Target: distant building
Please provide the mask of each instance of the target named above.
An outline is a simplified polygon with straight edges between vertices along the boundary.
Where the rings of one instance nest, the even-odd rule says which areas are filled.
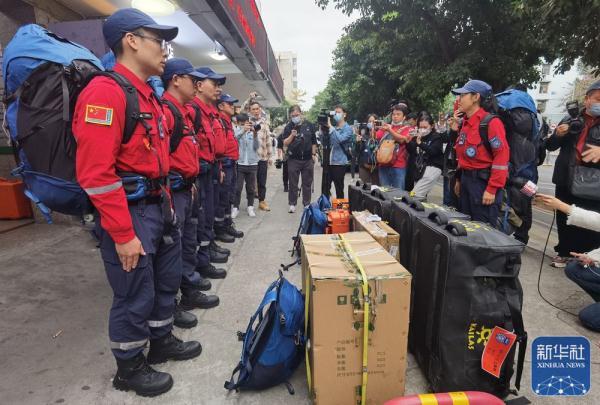
[[[286,99],[293,99],[293,90],[298,90],[297,67],[297,54],[294,52],[285,51],[283,52],[275,52],[275,57],[284,82],[284,95]]]
[[[575,88],[574,84],[580,75],[576,66],[563,74],[553,74],[556,64],[541,64],[542,77],[539,83],[537,83],[533,89],[529,89],[528,92],[535,101],[544,118],[551,124],[557,124],[566,114],[566,110],[565,106],[566,102],[576,99],[574,92]]]

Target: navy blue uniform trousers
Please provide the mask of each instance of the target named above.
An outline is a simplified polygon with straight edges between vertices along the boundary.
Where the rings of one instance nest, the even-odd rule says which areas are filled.
[[[142,244],[146,255],[140,257],[136,268],[129,272],[124,271],[115,249],[115,243],[107,232],[101,228],[101,217],[96,223],[96,231],[100,241],[100,249],[108,280],[113,292],[113,303],[110,311],[109,324],[109,333],[111,349],[117,359],[130,359],[142,352],[148,340],[162,337],[170,332],[172,328],[175,300],[181,281],[181,249],[179,231],[174,226],[170,234],[174,242],[168,245],[163,239],[164,222],[159,204],[141,204],[129,207],[135,233]]]
[[[208,166],[208,170],[203,164],[199,175],[196,182],[199,196],[198,213],[197,240],[199,244],[199,248],[197,254],[197,265],[204,268],[210,264],[209,249],[210,242],[214,239],[213,227],[214,221],[214,217],[213,174],[212,166]]]
[[[487,206],[482,204],[483,195],[487,185],[487,181],[479,177],[477,171],[464,170],[461,175],[460,188],[459,207],[460,211],[471,216],[472,221],[479,221],[488,223],[497,229],[498,225],[498,218],[502,202],[502,190],[499,189],[496,193],[495,200],[493,204]]]
[[[178,227],[181,238],[182,272],[181,289],[184,292],[190,289],[194,289],[200,284],[201,278],[199,274],[195,271],[197,263],[196,251],[197,243],[197,227],[198,219],[192,216],[195,206],[195,201],[191,190],[181,190],[173,193],[173,201],[178,221]]]
[[[225,226],[225,211],[223,206],[226,202],[223,199],[224,194],[227,191],[224,183],[220,183],[220,176],[221,168],[219,162],[217,161],[213,167],[213,185],[214,189],[213,191],[215,212],[214,225],[214,229],[223,229]]]
[[[224,181],[219,186],[219,208],[217,213],[217,217],[223,217],[223,225],[226,227],[232,225],[231,210],[235,194],[236,175],[235,162],[229,161],[224,163],[222,169],[225,174]]]

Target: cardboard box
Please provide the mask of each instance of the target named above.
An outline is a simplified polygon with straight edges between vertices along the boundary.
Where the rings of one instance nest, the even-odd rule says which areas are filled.
[[[356,260],[360,260],[368,279],[371,305],[368,350],[368,365],[367,404],[376,405],[404,394],[411,283],[410,273],[404,268],[366,232],[351,232],[340,235],[302,235],[302,258],[303,286],[309,301],[309,356],[312,385],[312,400],[319,405],[360,403],[360,389],[362,381],[362,353],[364,317],[364,301],[362,292],[360,272],[356,268]],[[349,245],[350,249],[346,248],[341,238]]]
[[[364,211],[352,212],[353,231],[366,231],[387,251],[399,262],[400,260],[399,246],[400,240],[400,235],[386,223],[382,221],[371,222],[367,220],[371,213],[367,210]]]

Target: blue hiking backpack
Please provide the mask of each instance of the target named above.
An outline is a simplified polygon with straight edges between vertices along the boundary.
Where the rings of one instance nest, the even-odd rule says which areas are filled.
[[[269,286],[258,308],[250,320],[245,333],[238,332],[238,338],[243,341],[241,360],[235,368],[229,381],[225,382],[224,387],[229,390],[262,390],[285,382],[290,394],[295,393],[288,380],[301,362],[304,355],[304,310],[304,299],[299,290],[285,279],[280,270],[278,279]],[[235,374],[239,374],[236,382],[234,378]]]
[[[78,96],[91,79],[97,76],[110,77],[122,87],[126,97],[126,120],[123,143],[127,143],[141,118],[136,90],[124,77],[114,72],[104,72],[102,64],[88,49],[58,36],[35,24],[21,26],[6,48],[2,66],[5,94],[6,117],[5,123],[10,134],[11,143],[18,167],[13,171],[13,175],[21,175],[25,186],[25,193],[39,208],[48,222],[52,222],[50,214],[52,210],[65,214],[81,216],[92,212],[92,207],[86,194],[77,182],[75,172],[76,143],[71,130],[72,113]]]

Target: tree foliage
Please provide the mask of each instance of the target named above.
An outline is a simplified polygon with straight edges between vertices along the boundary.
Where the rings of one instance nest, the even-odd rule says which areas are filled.
[[[523,1],[509,0],[316,0],[318,5],[325,7],[331,4],[346,13],[360,12],[361,17],[347,28],[334,53],[333,73],[322,97],[334,94],[358,116],[363,117],[370,112],[384,113],[393,97],[407,99],[413,111],[425,109],[435,112],[443,108],[444,99],[452,88],[472,78],[481,79],[491,84],[495,91],[499,91],[514,83],[530,84],[539,80],[540,73],[536,67],[542,59],[554,60],[556,55],[553,47],[548,46],[546,39],[539,34],[543,21],[533,9],[523,6]]]

